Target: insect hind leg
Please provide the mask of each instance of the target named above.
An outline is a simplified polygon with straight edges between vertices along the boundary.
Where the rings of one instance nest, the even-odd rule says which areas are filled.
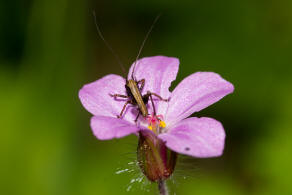
[[[140,110],[137,115],[135,121],[134,119],[135,123],[137,122],[140,115]]]
[[[127,101],[124,105],[119,115],[117,115],[117,118],[121,118],[126,107],[130,102],[131,104],[131,101]]]
[[[150,96],[151,103],[153,108],[153,112],[155,116],[156,115],[156,111],[154,103],[152,96],[153,95],[157,97],[162,101],[168,102],[169,100],[170,99],[165,99],[158,95],[158,94],[148,91],[147,90],[147,94],[143,96],[143,100],[146,105],[148,101]]]
[[[169,100],[170,99],[165,99],[163,98],[159,95],[155,93],[148,91],[147,94],[151,95],[149,96],[153,95],[160,99],[162,101],[168,102]]]

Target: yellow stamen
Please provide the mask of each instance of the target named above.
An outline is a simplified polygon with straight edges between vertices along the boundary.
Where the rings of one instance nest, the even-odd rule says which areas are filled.
[[[160,130],[166,127],[166,123],[158,118],[155,116],[153,116],[157,118],[154,118],[155,120],[150,121],[148,127],[148,129],[152,131],[156,134],[158,134],[162,131]],[[152,119],[151,117],[150,119]]]
[[[163,128],[165,128],[166,127],[166,123],[164,121],[160,121],[159,126]]]

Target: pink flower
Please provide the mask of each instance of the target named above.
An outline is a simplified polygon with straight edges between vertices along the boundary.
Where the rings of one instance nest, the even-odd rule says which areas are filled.
[[[193,113],[201,110],[218,101],[226,95],[233,92],[234,88],[232,84],[225,80],[217,74],[212,72],[199,72],[192,74],[179,83],[171,93],[169,90],[171,83],[176,77],[179,65],[179,61],[177,58],[161,56],[146,57],[137,61],[136,67],[134,75],[137,80],[145,79],[145,85],[142,94],[146,94],[147,90],[153,92],[164,98],[170,98],[169,102],[160,101],[154,98],[156,111],[159,121],[163,122],[157,135],[159,139],[163,140],[168,148],[178,153],[184,154],[199,158],[220,156],[224,148],[225,134],[224,129],[221,123],[214,119],[206,117],[199,118],[195,117],[186,118]],[[111,74],[104,77],[94,82],[84,85],[79,92],[79,97],[84,107],[94,115],[91,119],[91,127],[95,136],[100,140],[104,140],[118,138],[144,130],[150,131],[148,127],[150,122],[156,119],[151,116],[145,119],[140,117],[137,125],[134,120],[137,115],[137,107],[127,106],[122,119],[116,117],[121,111],[125,101],[113,98],[108,94],[126,94],[125,87],[126,80],[120,76]],[[148,106],[149,113],[153,113],[150,100]],[[133,66],[132,64],[129,72],[128,79],[130,79]]]

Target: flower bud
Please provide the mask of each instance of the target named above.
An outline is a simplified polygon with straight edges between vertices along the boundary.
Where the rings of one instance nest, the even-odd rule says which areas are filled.
[[[164,142],[157,137],[152,131],[144,130],[145,131],[140,131],[139,135],[139,139],[137,151],[138,165],[139,163],[140,168],[144,174],[149,180],[154,182],[164,180],[170,177],[174,170],[176,162],[177,157],[177,153],[170,150],[165,146]]]

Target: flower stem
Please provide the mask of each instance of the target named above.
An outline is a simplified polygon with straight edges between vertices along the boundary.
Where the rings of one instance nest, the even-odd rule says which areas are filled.
[[[159,180],[158,183],[158,187],[160,194],[161,195],[168,195],[168,190],[167,189],[166,182],[163,180]]]

